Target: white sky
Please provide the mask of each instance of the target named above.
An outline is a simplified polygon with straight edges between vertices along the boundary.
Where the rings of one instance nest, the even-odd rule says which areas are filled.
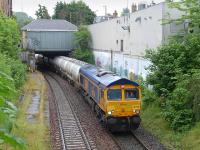
[[[152,1],[152,0],[81,0],[83,1],[94,11],[95,11],[97,15],[104,15],[105,10],[104,5],[108,6],[107,7],[107,13],[111,13],[111,15],[114,11],[116,9],[119,15],[121,13],[123,8],[127,7],[127,1],[128,1],[129,7],[130,9],[132,3],[137,3],[142,2],[151,3]],[[61,1],[68,3],[72,1],[73,0],[13,0],[13,11],[17,12],[18,11],[22,11],[27,13],[28,15],[33,17],[34,19],[35,17],[35,13],[38,8],[39,3],[40,4],[46,6],[51,16],[52,15],[53,15],[55,4],[56,6],[56,2]],[[163,1],[165,0],[154,0],[155,3],[158,3]]]

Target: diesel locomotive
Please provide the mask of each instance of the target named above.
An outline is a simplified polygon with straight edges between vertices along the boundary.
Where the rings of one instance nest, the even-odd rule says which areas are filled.
[[[89,104],[91,105],[92,109],[97,115],[99,119],[109,130],[114,132],[121,131],[136,130],[139,126],[141,121],[140,117],[141,105],[141,89],[139,85],[135,82],[121,77],[117,75],[112,72],[99,68],[95,66],[69,57],[60,56],[54,58],[49,61],[51,65],[57,72],[63,76],[67,77],[71,82],[81,90]]]

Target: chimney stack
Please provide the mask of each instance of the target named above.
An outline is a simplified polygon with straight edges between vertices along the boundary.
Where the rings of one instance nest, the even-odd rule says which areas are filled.
[[[113,14],[113,17],[116,18],[118,17],[118,14],[116,10],[115,10]]]
[[[137,5],[133,3],[132,6],[132,13],[136,12],[137,10]]]

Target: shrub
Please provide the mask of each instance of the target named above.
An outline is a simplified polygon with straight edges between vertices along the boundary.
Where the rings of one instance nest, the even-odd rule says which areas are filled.
[[[153,64],[148,68],[151,73],[147,78],[147,82],[152,85],[153,85],[153,89],[158,97],[162,100],[163,116],[164,114],[165,119],[169,121],[170,127],[174,130],[181,132],[190,128],[195,122],[200,120],[200,84],[200,48],[200,33],[196,33],[190,34],[184,36],[182,40],[172,40],[167,44],[160,47],[156,50],[148,50],[146,56]]]
[[[9,64],[10,66],[12,71],[11,72],[11,76],[14,80],[14,82],[16,89],[18,89],[25,83],[26,77],[26,66],[23,64],[22,64],[20,60],[9,59],[8,65]]]
[[[12,71],[10,66],[8,65],[6,55],[4,55],[0,54],[0,144],[4,144],[5,143],[9,144],[14,147],[18,147],[23,148],[24,146],[25,145],[23,140],[11,134],[11,131],[15,121],[17,112],[17,108],[14,106],[12,102],[14,102],[16,98],[17,93],[15,90],[15,86],[14,81],[11,77]]]
[[[173,130],[181,132],[185,131],[190,129],[194,122],[194,114],[190,106],[191,101],[189,101],[188,96],[189,91],[183,87],[177,87],[172,94],[172,98],[171,96],[167,101],[166,99],[166,104],[164,110],[163,109],[163,114],[166,120],[169,121],[170,126]]]
[[[0,144],[5,144],[5,143],[10,145],[14,148],[19,147],[20,149],[24,148],[24,144],[25,145],[23,140],[11,134],[11,131],[15,121],[17,113],[17,109],[14,105],[18,95],[16,89],[19,89],[23,84],[25,80],[25,74],[26,74],[24,65],[20,62],[18,57],[20,50],[18,47],[19,39],[19,33],[17,24],[14,19],[9,18],[4,16],[0,14],[0,65]]]
[[[10,18],[6,17],[0,13],[0,45],[0,53],[3,53],[15,59],[18,59],[19,54],[20,50],[18,47],[20,40],[20,36],[18,28],[18,26],[15,20]]]
[[[175,111],[174,113],[174,117],[171,123],[170,127],[174,130],[180,132],[184,132],[189,130],[192,126],[194,124],[193,119],[193,114],[192,110],[188,109],[181,109],[183,110]]]
[[[73,53],[73,57],[79,60],[81,60],[85,62],[87,62],[91,64],[94,64],[94,57],[91,50],[86,49],[82,50],[80,49],[76,49]]]
[[[76,48],[72,55],[75,58],[89,63],[94,64],[94,57],[92,52],[89,47],[89,44],[91,40],[90,32],[88,31],[87,27],[83,26],[80,27],[78,33],[77,31],[75,35],[76,39],[76,43],[77,49]]]
[[[158,98],[153,91],[149,90],[150,89],[145,88],[142,93],[143,93],[143,94],[142,102],[144,109],[151,104],[158,100]]]

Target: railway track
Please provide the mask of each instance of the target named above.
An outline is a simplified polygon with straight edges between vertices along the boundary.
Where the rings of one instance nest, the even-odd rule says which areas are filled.
[[[71,87],[63,87],[63,83],[62,79],[55,74],[56,73],[49,72],[48,74],[44,74],[50,86],[51,90],[54,95],[55,102],[54,102],[57,108],[59,127],[60,140],[58,144],[60,144],[62,148],[59,149],[97,149],[96,145],[95,144],[92,140],[88,138],[81,127],[81,125],[74,111],[70,102],[74,99],[78,98],[74,95],[68,93],[74,93],[74,92],[71,86],[67,85]],[[115,136],[115,134],[108,133],[116,145],[117,149],[128,150],[148,150],[152,149],[148,147],[133,131],[128,134],[123,134],[119,136]],[[77,95],[80,95],[76,90],[75,93],[77,92]]]
[[[143,142],[137,135],[136,136],[132,130],[131,133],[135,139],[139,142],[144,149],[145,150],[150,150]]]
[[[150,150],[138,137],[133,134],[135,133],[129,132],[125,133],[121,132],[123,133],[117,133],[111,134],[112,139],[114,140],[117,145],[118,145],[119,149],[124,150]]]
[[[55,133],[57,138],[60,137],[60,140],[58,144],[61,144],[61,147],[57,149],[70,150],[75,150],[80,149],[78,150],[84,149],[91,150],[96,149],[95,143],[86,136],[76,115],[71,106],[70,102],[64,93],[63,89],[62,88],[59,84],[59,83],[53,75],[48,73],[45,73],[45,77],[49,85],[54,97],[54,102],[57,114],[57,119],[59,126],[59,131],[60,135],[59,137],[58,133],[59,132]]]

